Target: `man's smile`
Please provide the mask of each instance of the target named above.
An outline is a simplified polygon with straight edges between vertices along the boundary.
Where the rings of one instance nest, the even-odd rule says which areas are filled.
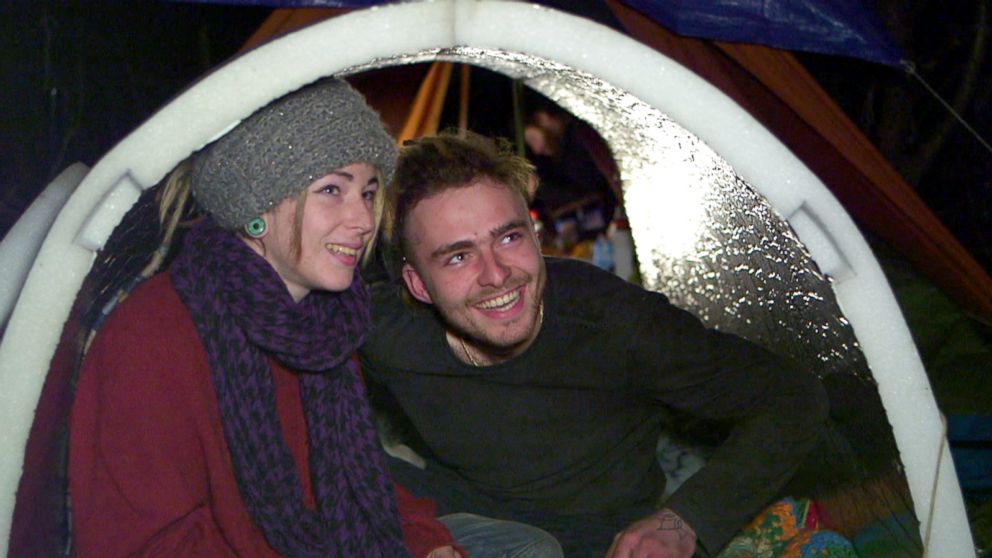
[[[521,286],[509,292],[499,296],[485,300],[475,305],[478,308],[485,310],[491,310],[504,311],[508,310],[520,299],[521,291],[523,287]]]

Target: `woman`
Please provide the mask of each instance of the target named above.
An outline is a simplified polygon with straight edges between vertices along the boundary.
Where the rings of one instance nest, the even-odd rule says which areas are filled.
[[[341,80],[329,78],[273,102],[194,156],[188,181],[195,199],[210,216],[188,233],[185,245],[170,270],[145,281],[111,315],[92,344],[81,372],[71,420],[70,477],[75,552],[79,556],[414,556],[457,557],[449,532],[433,519],[433,506],[391,486],[370,421],[363,385],[352,355],[370,328],[369,297],[355,269],[373,234],[380,181],[391,174],[395,160],[395,145],[362,97]],[[181,171],[172,179],[180,184],[187,178]]]

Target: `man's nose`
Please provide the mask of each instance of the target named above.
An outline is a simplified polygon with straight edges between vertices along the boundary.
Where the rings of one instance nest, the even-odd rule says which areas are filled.
[[[510,275],[511,271],[509,267],[502,262],[497,254],[491,250],[482,250],[481,255],[481,262],[482,268],[478,278],[480,285],[485,286],[501,287]]]

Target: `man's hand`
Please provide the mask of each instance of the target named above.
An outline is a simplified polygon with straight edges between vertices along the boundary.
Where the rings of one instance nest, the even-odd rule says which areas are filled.
[[[666,508],[630,525],[627,529],[617,535],[605,558],[691,558],[695,550],[696,534],[676,513]]]
[[[427,558],[462,558],[461,554],[450,545],[448,546],[442,547],[435,549],[428,554]]]

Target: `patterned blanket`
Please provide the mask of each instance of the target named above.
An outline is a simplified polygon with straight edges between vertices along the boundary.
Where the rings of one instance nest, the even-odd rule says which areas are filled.
[[[853,546],[849,541],[837,533],[823,529],[815,507],[807,500],[797,500],[786,498],[769,506],[738,534],[718,556],[718,558],[811,558],[815,557],[846,558],[858,558]]]

